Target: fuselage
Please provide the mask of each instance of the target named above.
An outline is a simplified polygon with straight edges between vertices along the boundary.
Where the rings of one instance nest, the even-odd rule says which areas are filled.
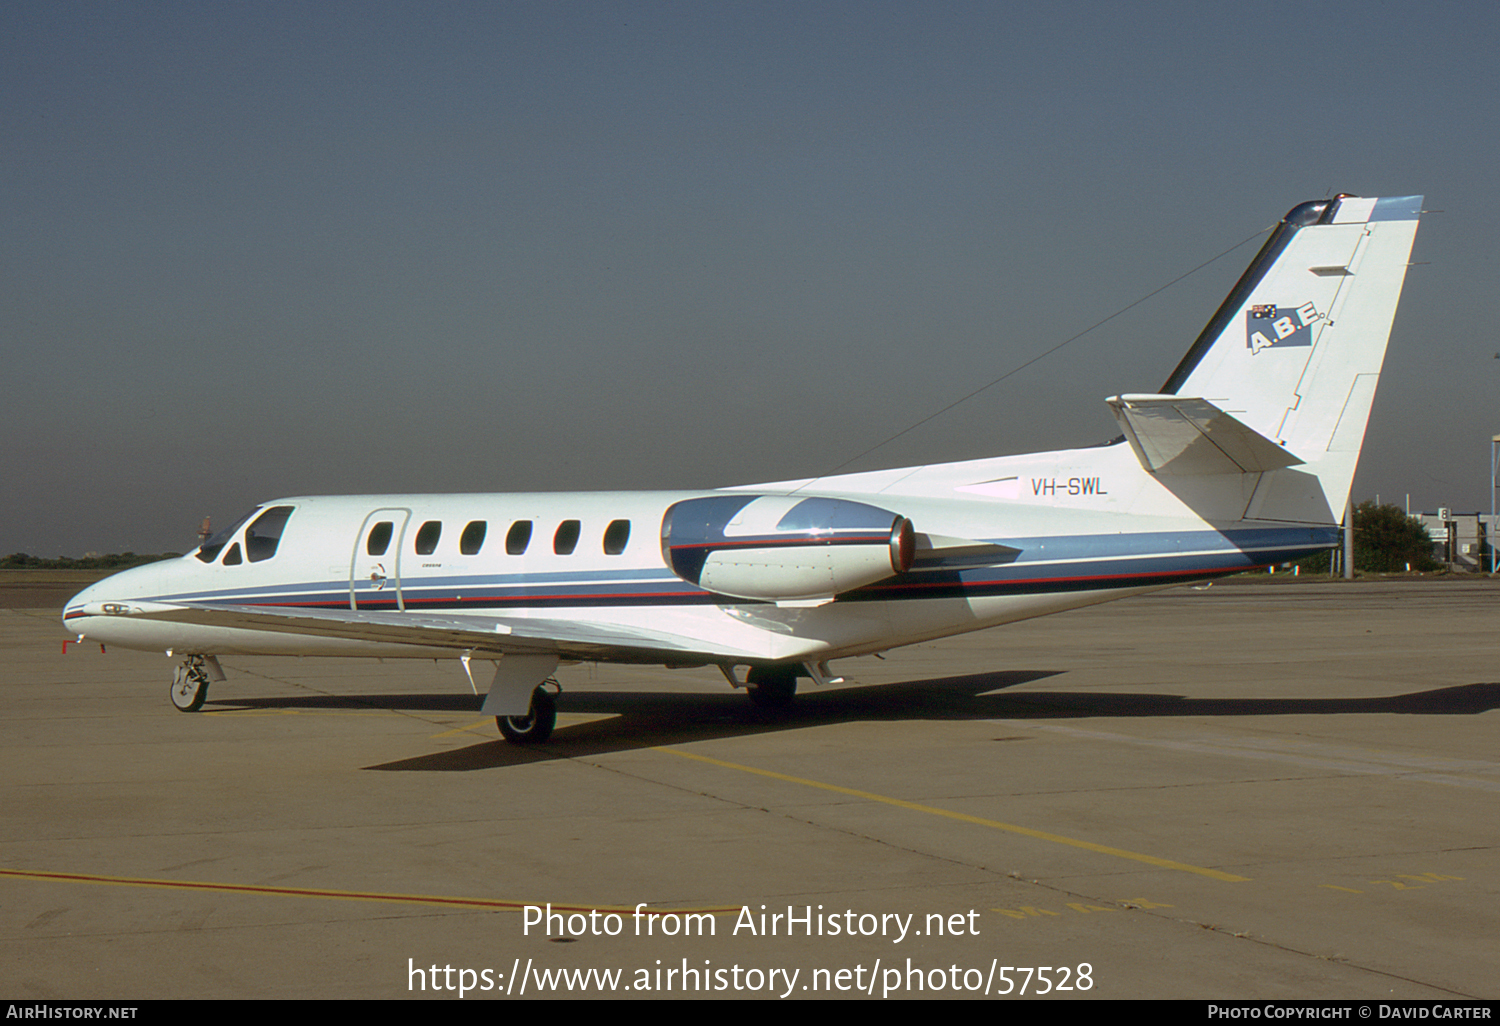
[[[1211,522],[1150,479],[1124,445],[717,491],[315,496],[274,499],[194,554],[117,574],[70,601],[63,622],[77,634],[127,647],[188,653],[456,657],[460,651],[429,646],[154,620],[132,614],[192,604],[299,610],[372,611],[413,617],[451,615],[576,621],[643,632],[663,630],[702,642],[682,662],[748,663],[823,660],[873,652],[1285,560],[1330,546],[1337,539],[1332,525],[1293,525],[1237,520]],[[675,573],[663,519],[675,504],[718,497],[735,503],[766,495],[787,505],[808,493],[833,503],[888,510],[912,523],[919,543],[914,564],[902,573],[886,566],[871,583],[820,599],[749,598],[719,593]],[[826,537],[815,530],[795,535],[791,564],[805,564]],[[621,648],[597,653],[606,661],[666,661]],[[774,532],[744,544],[770,546],[782,536]],[[278,534],[272,541],[256,525],[270,522]]]

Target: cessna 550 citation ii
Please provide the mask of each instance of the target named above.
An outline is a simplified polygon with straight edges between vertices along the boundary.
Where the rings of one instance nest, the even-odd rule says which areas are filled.
[[[218,655],[454,657],[474,682],[474,661],[495,665],[484,708],[510,742],[543,742],[556,722],[551,676],[562,661],[714,666],[761,706],[791,702],[799,676],[830,682],[829,662],[1290,560],[1335,547],[1420,214],[1421,197],[1340,197],[1301,204],[1288,212],[1158,394],[1123,394],[1106,400],[1124,436],[1104,446],[687,493],[635,492],[294,497],[265,503],[185,557],[117,573],[70,600],[62,621],[77,636],[179,658],[171,698],[185,712],[200,709],[210,680],[224,680]]]

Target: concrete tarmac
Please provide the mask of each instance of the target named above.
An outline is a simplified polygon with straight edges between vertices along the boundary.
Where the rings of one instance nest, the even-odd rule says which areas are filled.
[[[324,998],[516,999],[522,996],[941,997],[1048,991],[1044,998],[1494,998],[1500,995],[1500,638],[1495,630],[1500,583],[1478,579],[1299,584],[1225,582],[1205,590],[1179,589],[836,665],[847,684],[803,692],[788,715],[760,715],[713,671],[565,666],[554,742],[531,750],[502,743],[455,662],[230,658],[202,713],[178,714],[167,699],[171,663],[163,655],[69,645],[54,609],[0,609],[0,997],[25,999]]]

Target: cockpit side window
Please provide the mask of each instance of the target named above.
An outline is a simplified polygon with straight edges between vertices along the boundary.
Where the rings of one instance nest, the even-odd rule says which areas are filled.
[[[223,566],[239,565],[242,561],[240,547],[239,543],[235,542],[229,548],[223,560]]]
[[[259,562],[270,558],[275,555],[287,520],[293,510],[293,506],[278,506],[270,509],[260,515],[246,530],[245,541],[246,554],[250,562]]]

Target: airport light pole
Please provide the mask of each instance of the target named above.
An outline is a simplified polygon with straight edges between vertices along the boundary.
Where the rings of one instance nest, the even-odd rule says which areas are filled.
[[[1500,435],[1493,435],[1491,445],[1491,512],[1490,520],[1487,526],[1486,541],[1490,556],[1490,572],[1493,576],[1496,572],[1496,550],[1495,545],[1496,523],[1496,502],[1497,470],[1500,470]]]

